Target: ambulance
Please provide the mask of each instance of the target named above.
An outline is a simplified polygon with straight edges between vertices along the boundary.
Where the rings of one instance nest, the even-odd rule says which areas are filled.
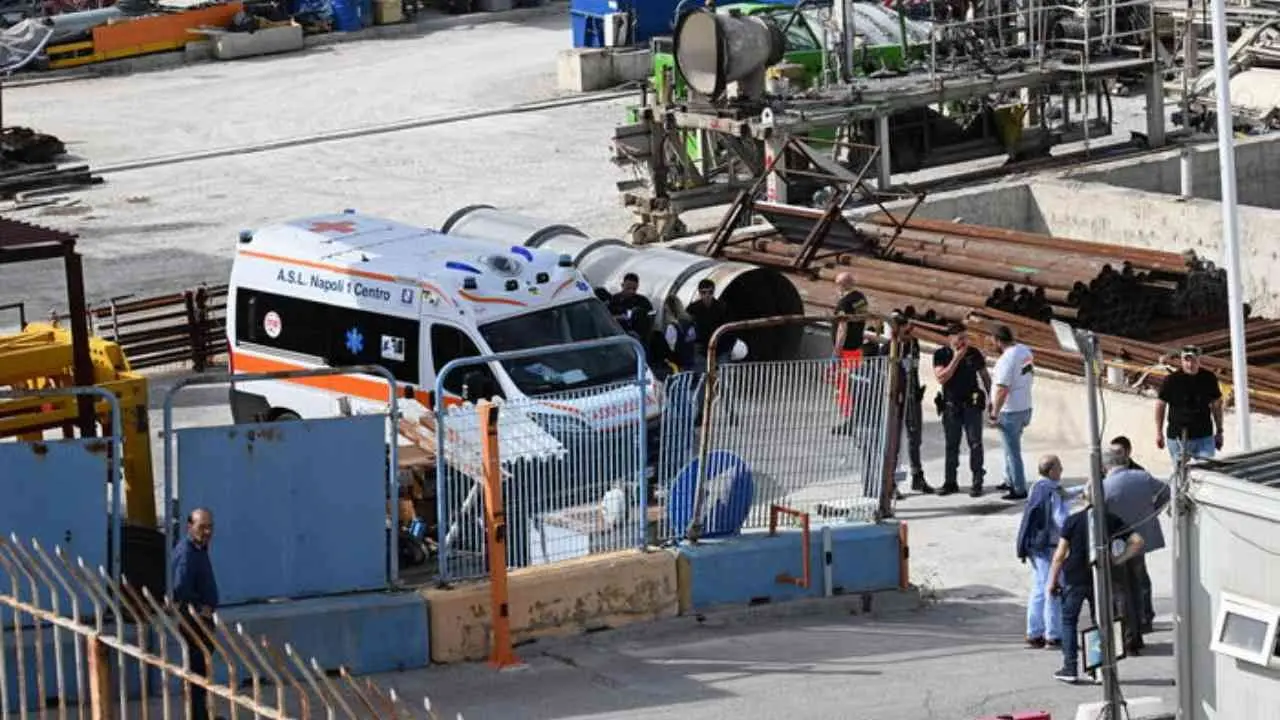
[[[276,224],[241,233],[231,272],[226,327],[231,373],[244,374],[376,364],[394,374],[404,409],[432,409],[438,372],[454,359],[618,336],[624,333],[567,255],[453,235],[347,211]],[[534,408],[531,415],[553,435],[615,429],[635,417],[637,362],[633,345],[621,344],[493,363],[449,372],[443,384],[446,405],[463,403],[464,382],[484,388],[483,393]],[[236,423],[332,417],[348,413],[386,412],[388,383],[378,375],[336,375],[282,380],[238,381],[231,388],[231,407]],[[656,383],[646,369],[645,407],[651,446],[656,440],[660,411]]]

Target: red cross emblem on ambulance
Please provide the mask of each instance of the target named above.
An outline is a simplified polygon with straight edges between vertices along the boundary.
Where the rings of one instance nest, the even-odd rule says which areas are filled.
[[[343,221],[339,222],[314,222],[309,227],[310,232],[323,233],[331,233],[348,234],[356,231],[356,223],[348,221]]]

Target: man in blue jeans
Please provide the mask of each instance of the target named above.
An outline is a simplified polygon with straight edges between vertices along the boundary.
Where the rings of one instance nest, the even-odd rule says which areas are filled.
[[[1093,567],[1090,558],[1090,516],[1093,509],[1088,492],[1084,492],[1085,507],[1069,516],[1063,525],[1062,533],[1050,567],[1048,593],[1061,595],[1062,611],[1062,666],[1054,675],[1054,679],[1073,684],[1079,680],[1079,616],[1086,601],[1090,604],[1090,613],[1096,627],[1096,609],[1094,605]],[[1107,513],[1107,523],[1110,537],[1106,545],[1111,552],[1113,567],[1119,572],[1129,560],[1142,553],[1143,539],[1138,533],[1130,531],[1119,517],[1112,513]],[[1114,555],[1114,540],[1124,540],[1124,549],[1119,555]]]
[[[1057,455],[1046,455],[1040,462],[1038,469],[1040,478],[1032,487],[1023,515],[1016,543],[1017,558],[1024,563],[1030,563],[1033,573],[1027,611],[1026,644],[1031,648],[1058,647],[1062,643],[1061,598],[1048,592],[1050,567],[1066,520],[1069,515],[1069,498],[1072,493],[1061,486],[1063,467]]]
[[[1217,377],[1201,365],[1201,353],[1199,347],[1188,345],[1180,350],[1180,369],[1166,377],[1159,391],[1155,415],[1157,435],[1157,447],[1167,449],[1176,468],[1182,457],[1184,437],[1188,456],[1192,458],[1212,458],[1223,445],[1223,418],[1222,395]]]
[[[1032,351],[1025,345],[1016,342],[1011,327],[1000,325],[992,335],[1000,353],[993,375],[994,394],[988,420],[1001,431],[1005,457],[1005,479],[1000,489],[1007,490],[1004,500],[1021,500],[1027,498],[1027,481],[1021,449],[1021,438],[1032,417],[1032,394],[1034,363]]]

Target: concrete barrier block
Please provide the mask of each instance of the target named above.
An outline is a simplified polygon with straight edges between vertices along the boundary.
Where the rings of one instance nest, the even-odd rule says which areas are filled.
[[[617,84],[632,82],[643,82],[651,77],[653,69],[652,53],[647,49],[621,49],[613,52],[611,57],[612,69],[612,83]]]
[[[608,49],[590,48],[576,48],[560,51],[557,60],[557,85],[560,90],[570,92],[590,92],[609,88],[615,85],[612,56]]]
[[[520,643],[528,640],[675,616],[677,612],[677,584],[674,554],[666,551],[645,552],[625,551],[514,571],[509,575],[508,598],[513,642]],[[473,582],[450,588],[423,590],[429,609],[431,632],[431,661],[443,663],[485,659],[489,655],[491,602],[489,582]]]
[[[678,551],[677,572],[680,583],[680,612],[684,614],[727,604],[755,604],[825,596],[823,529],[811,531],[809,547],[810,576],[807,588],[779,581],[779,574],[802,577],[802,533],[791,530],[781,531],[775,536],[755,534],[683,547]],[[834,595],[896,589],[901,581],[901,550],[897,522],[877,525],[831,526],[831,590]]]
[[[345,665],[354,672],[362,674],[419,668],[428,664],[430,641],[427,609],[421,596],[413,592],[398,593],[365,593],[346,596],[297,600],[233,607],[219,610],[219,619],[230,625],[241,623],[250,635],[266,637],[280,648],[287,641],[298,653],[307,658],[314,657],[323,668],[332,669]]]

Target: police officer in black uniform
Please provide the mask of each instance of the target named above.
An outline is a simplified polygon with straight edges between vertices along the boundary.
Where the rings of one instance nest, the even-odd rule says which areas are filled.
[[[944,429],[946,446],[944,483],[938,492],[939,496],[958,493],[957,473],[962,435],[967,442],[971,475],[971,497],[979,497],[983,494],[984,468],[983,443],[983,422],[988,410],[988,392],[991,382],[983,353],[970,344],[965,326],[955,323],[948,327],[948,344],[935,351],[933,361],[935,377],[942,386],[936,401]]]
[[[892,320],[900,347],[902,381],[901,386],[902,398],[901,428],[905,431],[905,441],[911,472],[911,489],[922,494],[932,494],[936,491],[927,482],[923,471],[921,455],[924,387],[920,381],[919,371],[920,357],[920,343],[914,332],[914,326],[895,311]]]

